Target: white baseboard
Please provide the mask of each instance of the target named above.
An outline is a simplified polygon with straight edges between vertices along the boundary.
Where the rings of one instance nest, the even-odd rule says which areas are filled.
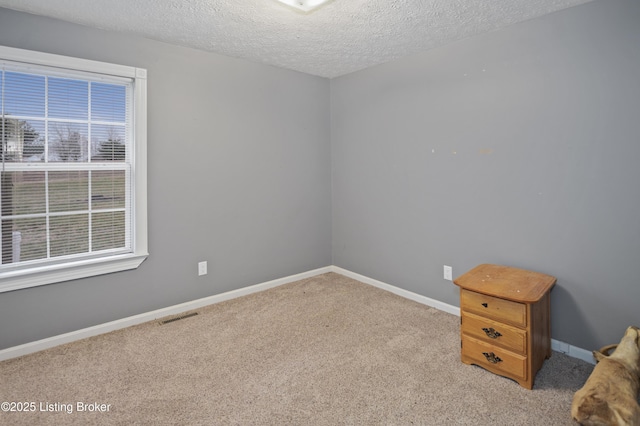
[[[594,365],[596,364],[596,362],[591,351],[570,345],[567,343],[552,339],[551,344],[553,350],[558,352],[563,353],[571,357],[579,359]]]
[[[444,303],[391,285],[359,274],[352,272],[336,266],[332,266],[331,271],[354,279],[361,282],[383,289],[400,296],[460,317],[460,308],[455,306]],[[552,350],[568,355],[568,356],[582,360],[595,365],[595,362],[592,353],[593,352],[553,339],[551,341]]]
[[[393,293],[400,296],[437,309],[454,315],[460,316],[460,308],[417,294],[371,278],[334,266],[331,267],[332,272],[340,274],[356,280]]]
[[[106,333],[168,316],[175,315],[188,311],[243,296],[262,291],[282,285],[329,272],[331,272],[331,267],[330,266],[266,282],[208,297],[203,298],[144,313],[75,331],[5,349],[0,350],[0,361],[10,359],[86,338]]]
[[[387,291],[408,299],[460,317],[460,311],[459,307],[447,304],[353,272],[336,266],[328,266],[313,270],[223,293],[121,319],[13,347],[0,350],[0,361],[18,357],[82,339],[106,333],[168,316],[180,314],[184,312],[247,295],[329,272],[334,272]],[[590,363],[595,364],[591,351],[572,346],[566,343],[551,339],[552,350],[566,354],[570,356]]]

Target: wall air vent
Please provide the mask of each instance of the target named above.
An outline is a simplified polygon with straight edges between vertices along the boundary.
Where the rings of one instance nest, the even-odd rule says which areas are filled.
[[[198,315],[198,313],[196,312],[192,312],[194,313],[191,313],[176,317],[161,321],[161,325],[167,324],[170,323],[180,320]]]

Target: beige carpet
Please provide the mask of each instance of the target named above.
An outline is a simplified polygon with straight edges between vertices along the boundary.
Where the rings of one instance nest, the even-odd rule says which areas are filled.
[[[0,401],[35,403],[33,412],[0,412],[0,424],[15,425],[53,424],[248,425],[255,424],[292,425],[571,425],[570,406],[573,393],[584,383],[594,366],[555,352],[538,374],[533,391],[526,390],[514,382],[459,362],[459,318],[333,273],[329,273],[198,310],[199,315],[162,325],[155,321],[0,363]],[[78,411],[78,402],[104,404],[105,412]]]

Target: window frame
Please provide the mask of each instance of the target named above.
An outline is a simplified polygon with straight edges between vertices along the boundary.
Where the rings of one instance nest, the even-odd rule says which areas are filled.
[[[54,67],[71,72],[83,72],[128,78],[133,81],[132,102],[133,120],[131,128],[132,142],[131,186],[133,193],[131,212],[133,219],[131,234],[132,251],[126,254],[110,255],[16,269],[0,272],[0,293],[10,291],[122,271],[136,269],[148,256],[147,215],[147,69],[40,52],[8,47],[0,45],[0,59],[28,65]]]

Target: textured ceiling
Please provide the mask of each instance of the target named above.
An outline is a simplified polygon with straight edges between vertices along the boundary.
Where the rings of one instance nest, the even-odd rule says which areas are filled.
[[[331,78],[423,51],[471,36],[496,30],[502,27],[590,1],[582,0],[334,0],[312,13],[304,14],[273,0],[0,0],[1,7],[52,17],[92,27],[139,35],[148,38],[250,60],[320,76]]]

